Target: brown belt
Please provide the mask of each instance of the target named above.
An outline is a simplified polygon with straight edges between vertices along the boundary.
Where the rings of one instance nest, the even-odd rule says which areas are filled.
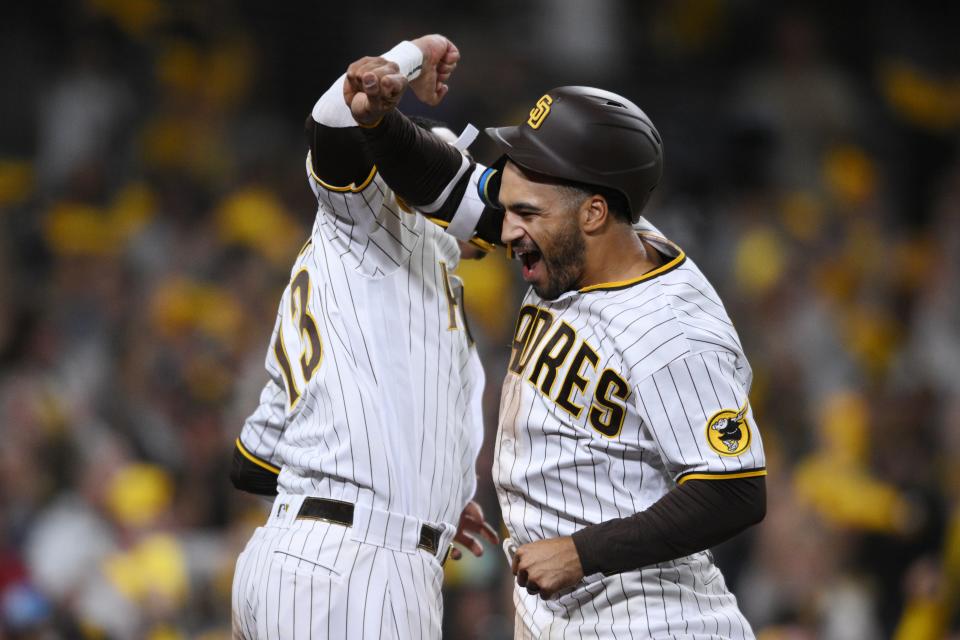
[[[302,505],[297,515],[297,519],[309,519],[322,520],[348,527],[353,526],[354,507],[352,503],[336,500],[312,497],[308,497],[303,500]],[[438,554],[442,533],[440,529],[427,524],[422,524],[420,531],[418,547],[435,556]],[[441,563],[445,562],[448,554],[444,553]]]

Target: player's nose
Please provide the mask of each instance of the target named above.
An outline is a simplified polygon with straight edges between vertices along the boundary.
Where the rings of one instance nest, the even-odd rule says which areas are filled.
[[[524,231],[516,222],[516,216],[507,211],[505,214],[501,231],[501,240],[504,245],[508,245],[521,239],[524,235]]]

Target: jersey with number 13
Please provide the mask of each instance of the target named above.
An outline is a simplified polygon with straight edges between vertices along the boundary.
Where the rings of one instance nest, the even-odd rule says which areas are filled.
[[[319,205],[311,235],[296,260],[283,295],[265,364],[270,378],[262,393],[259,407],[246,421],[238,444],[252,457],[279,470],[278,486],[281,493],[314,495],[368,505],[421,518],[426,521],[455,523],[475,488],[473,465],[483,433],[479,406],[484,376],[463,316],[461,282],[453,273],[461,255],[455,239],[420,215],[404,211],[374,168],[364,182],[343,187],[329,185],[315,175],[308,155],[307,174]]]

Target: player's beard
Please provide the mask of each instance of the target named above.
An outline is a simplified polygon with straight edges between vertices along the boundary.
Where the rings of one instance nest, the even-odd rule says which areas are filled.
[[[577,222],[576,216],[567,216],[567,221],[551,239],[547,247],[540,247],[546,273],[546,284],[542,287],[533,284],[534,291],[543,299],[551,300],[576,287],[583,274],[585,263],[586,244]]]

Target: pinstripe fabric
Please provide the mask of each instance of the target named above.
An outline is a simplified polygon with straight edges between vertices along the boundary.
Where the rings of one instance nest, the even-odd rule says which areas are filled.
[[[461,281],[452,273],[460,258],[456,241],[421,216],[404,212],[378,174],[362,190],[329,191],[311,176],[309,156],[306,171],[319,205],[311,236],[291,268],[291,283],[284,291],[266,360],[268,378],[257,408],[244,424],[240,438],[247,451],[281,469],[278,482],[280,494],[328,497],[436,524],[451,532],[475,489],[474,462],[482,441],[481,397],[484,371],[464,329]],[[343,527],[312,523],[308,527],[272,525],[258,530],[238,560],[234,584],[235,633],[244,638],[338,637],[343,638],[437,638],[440,632],[442,574],[435,558],[422,551],[405,552],[349,539]]]
[[[246,640],[278,638],[318,638],[371,639],[440,638],[442,618],[442,568],[436,558],[422,551],[407,553],[352,540],[345,527],[324,522],[302,520],[289,525],[269,524],[258,529],[237,560],[232,604],[234,637]]]
[[[267,350],[266,365],[269,379],[261,395],[261,402],[242,428],[241,441],[250,453],[280,468],[279,485],[281,492],[366,502],[376,507],[415,516],[429,522],[454,523],[476,487],[472,463],[479,449],[482,430],[478,403],[483,384],[482,368],[465,332],[461,304],[455,302],[452,317],[443,271],[454,271],[460,257],[456,241],[420,216],[400,211],[391,192],[377,175],[367,188],[357,193],[327,191],[310,178],[320,206],[311,237],[293,265],[291,278],[304,269],[309,275],[308,312],[317,324],[323,356],[313,375],[307,380],[298,361],[310,348],[298,324],[299,294],[292,305],[292,285],[284,291],[271,342],[275,346],[281,333],[298,399],[291,405],[284,370],[273,347]],[[456,275],[449,275],[449,284],[454,293],[463,287]]]
[[[647,238],[673,260],[655,276],[628,283],[569,292],[550,302],[529,291],[516,330],[513,358],[502,390],[499,431],[493,473],[505,522],[516,543],[570,535],[584,526],[634,514],[649,507],[687,475],[714,477],[737,473],[764,474],[763,443],[747,401],[752,375],[736,333],[715,291],[694,263],[662,238]],[[516,637],[573,638],[753,638],[708,551],[683,558],[611,577],[589,576],[578,587],[547,602],[516,589],[517,617],[523,624]],[[734,415],[745,406],[745,419],[729,445],[739,449],[749,436],[749,446],[731,456],[717,433],[711,445],[710,428],[718,416]]]

